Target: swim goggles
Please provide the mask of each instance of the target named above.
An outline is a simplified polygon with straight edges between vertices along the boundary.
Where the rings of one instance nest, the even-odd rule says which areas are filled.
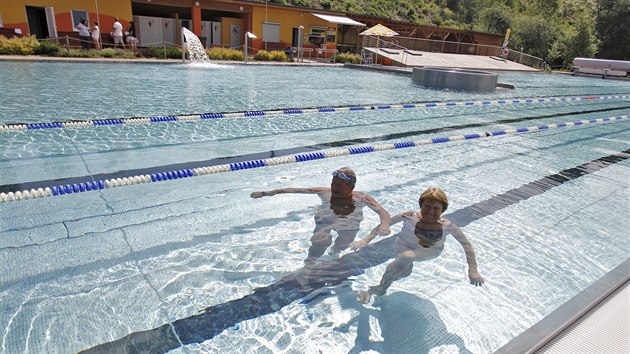
[[[351,177],[346,175],[345,173],[337,171],[333,171],[332,174],[333,177],[337,177],[342,180],[349,182],[354,183],[354,179]]]

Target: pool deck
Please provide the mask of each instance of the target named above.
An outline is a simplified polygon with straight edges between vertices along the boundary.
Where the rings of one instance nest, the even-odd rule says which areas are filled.
[[[0,55],[0,62],[5,61],[41,62],[72,62],[101,63],[126,63],[149,64],[181,64],[183,60],[179,59],[137,58],[130,59],[122,58],[105,58],[101,57],[95,58],[73,57],[54,57],[31,55]],[[340,63],[310,61],[300,62],[278,62],[250,61],[246,63],[242,61],[218,61],[212,60],[211,64],[228,65],[259,65],[294,66],[344,66]]]
[[[413,67],[438,67],[459,68],[473,70],[504,71],[533,72],[538,72],[541,70],[494,56],[469,55],[465,54],[452,54],[432,52],[426,52],[414,51],[406,52],[399,50],[368,48],[363,48],[367,51],[371,52],[374,60],[378,54],[378,58],[389,58],[396,66]]]
[[[379,56],[387,57],[395,61],[404,60],[410,73],[412,67],[422,67],[426,66],[437,67],[451,67],[475,70],[529,72],[540,72],[537,69],[499,58],[493,57],[458,54],[452,54],[425,52],[420,55],[411,55],[393,54],[378,50]],[[58,62],[89,62],[112,63],[140,63],[163,64],[173,64],[182,63],[181,59],[136,58],[132,59],[112,58],[86,58],[31,56],[7,55],[0,55],[0,61],[35,61]],[[338,63],[305,60],[304,62],[271,62],[251,61],[247,63],[240,61],[211,61],[215,64],[232,65],[274,65],[297,66],[344,66]],[[372,70],[377,70],[384,67],[390,71],[405,69],[400,66],[393,66],[371,65]]]
[[[531,353],[628,353],[630,348],[630,342],[627,334],[630,329],[630,289],[628,285],[630,281],[630,259],[628,259],[563,305],[554,311],[530,328],[498,350],[494,354]]]

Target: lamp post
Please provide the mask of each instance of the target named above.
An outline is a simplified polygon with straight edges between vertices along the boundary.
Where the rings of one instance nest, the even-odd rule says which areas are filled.
[[[244,43],[245,41],[243,50],[244,54],[244,62],[247,63],[248,59],[248,39],[256,39],[257,37],[256,35],[247,31],[245,35],[244,41]]]
[[[98,45],[99,46],[97,47],[102,49],[101,42],[102,29],[102,25],[100,21],[100,18],[98,4],[98,0],[95,0],[96,13],[98,26],[99,26],[99,37],[97,41]],[[88,25],[89,27],[89,24]]]
[[[265,0],[265,21],[263,25],[263,33],[264,49],[267,50],[267,41],[268,37],[267,28],[268,16],[268,12],[267,8],[268,0]]]

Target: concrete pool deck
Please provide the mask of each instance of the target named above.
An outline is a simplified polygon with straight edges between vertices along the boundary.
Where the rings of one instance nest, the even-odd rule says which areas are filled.
[[[75,62],[98,63],[123,63],[156,64],[181,64],[183,60],[179,59],[136,58],[131,59],[123,58],[109,58],[99,57],[95,58],[75,57],[57,57],[30,55],[0,55],[0,62],[5,61],[34,62]],[[250,60],[246,63],[242,61],[218,61],[212,60],[211,64],[228,65],[268,65],[301,66],[344,66],[340,63],[310,61],[300,62],[277,62],[255,61]]]
[[[374,60],[377,54],[379,58],[388,58],[399,65],[409,67],[440,67],[459,68],[473,70],[500,71],[538,72],[541,70],[515,62],[494,56],[487,56],[460,54],[454,54],[431,52],[425,52],[413,51],[409,53],[399,50],[368,48],[363,48],[372,54]]]
[[[409,73],[412,67],[421,67],[425,66],[438,67],[451,67],[475,70],[498,71],[535,72],[539,72],[540,70],[503,59],[492,57],[471,55],[424,52],[420,55],[411,55],[393,54],[378,50],[379,56],[406,62]],[[32,55],[28,56],[14,55],[0,55],[0,61],[36,61],[59,62],[90,62],[113,63],[137,63],[170,64],[182,63],[182,59],[135,58],[131,59],[115,58],[101,58],[49,57]],[[306,60],[302,62],[276,62],[250,61],[246,63],[242,61],[211,61],[215,64],[236,65],[275,65],[298,66],[344,66],[340,63]],[[399,66],[363,65],[361,66],[373,68],[388,68],[392,70],[398,70],[405,69]]]

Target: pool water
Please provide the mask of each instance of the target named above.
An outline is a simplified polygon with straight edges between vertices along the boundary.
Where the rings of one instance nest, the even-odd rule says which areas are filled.
[[[630,122],[622,120],[334,157],[32,199],[0,203],[0,352],[75,352],[94,347],[96,351],[120,350],[134,340],[140,350],[143,336],[154,351],[195,352],[459,352],[486,353],[495,351],[628,258],[630,247],[628,208],[630,204]],[[410,78],[334,67],[288,67],[246,66],[198,67],[176,64],[1,63],[0,74],[6,86],[0,99],[0,125],[155,116],[429,102],[453,102],[554,97],[557,101],[271,115],[167,122],[11,131],[0,131],[0,190],[5,191],[145,174],[318,151],[326,151],[626,115],[630,114],[629,82],[545,74],[500,73],[499,82],[514,84],[515,90],[499,89],[490,94],[429,90],[413,85]],[[357,189],[375,197],[392,214],[417,209],[418,194],[432,185],[443,188],[451,201],[446,215],[457,221],[474,246],[480,273],[487,282],[480,288],[469,285],[462,247],[450,237],[440,257],[415,265],[412,275],[394,283],[387,295],[366,306],[356,301],[356,292],[378,283],[388,262],[366,257],[369,267],[307,292],[285,281],[302,267],[309,248],[319,197],[291,193],[251,200],[250,192],[289,187],[328,186],[332,170],[349,165],[358,175]],[[358,238],[363,238],[378,222],[378,215],[366,209]],[[373,241],[376,250],[390,238],[380,237]],[[320,263],[337,262],[333,256],[324,255]],[[354,259],[353,251],[345,250],[344,259]]]

